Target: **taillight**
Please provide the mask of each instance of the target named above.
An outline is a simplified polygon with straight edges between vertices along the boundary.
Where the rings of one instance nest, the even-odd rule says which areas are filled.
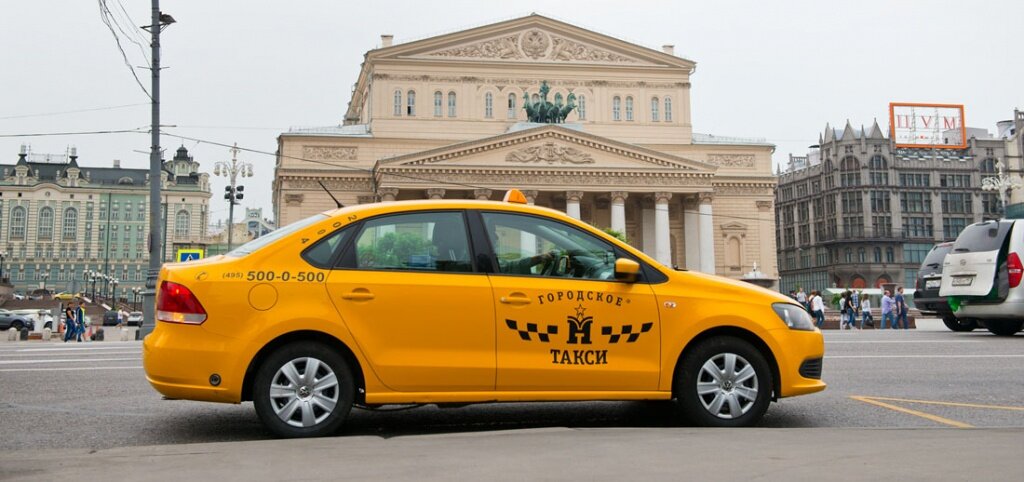
[[[915,281],[915,290],[918,290],[918,292],[921,288],[921,279],[919,276]]]
[[[199,301],[189,289],[183,285],[167,281],[162,281],[157,298],[157,310],[156,317],[158,321],[189,324],[202,324],[207,318],[207,314]]]
[[[1012,288],[1017,287],[1020,283],[1024,274],[1024,267],[1017,253],[1011,252],[1008,257],[1007,262],[1009,285]]]

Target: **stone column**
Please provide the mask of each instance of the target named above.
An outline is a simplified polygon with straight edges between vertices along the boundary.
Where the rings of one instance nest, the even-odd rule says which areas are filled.
[[[699,216],[700,231],[699,235],[700,257],[700,271],[710,274],[715,274],[715,256],[712,215],[712,199],[713,197],[711,193],[700,193]]]
[[[578,220],[581,219],[580,202],[584,193],[581,191],[566,191],[566,214],[569,216]]]
[[[614,191],[610,193],[611,197],[611,229],[625,234],[626,227],[625,218],[625,201],[628,196],[628,192],[622,191]]]
[[[658,192],[654,194],[655,202],[655,259],[667,266],[672,266],[669,226],[669,207],[668,203],[672,196],[672,192]]]
[[[436,199],[443,199],[445,195],[446,190],[442,188],[431,188],[426,190],[426,193],[429,199],[435,200]]]
[[[474,189],[474,198],[478,200],[490,200],[492,193],[492,189]]]
[[[775,224],[773,218],[773,201],[765,200],[755,202],[758,213],[758,235],[759,242],[758,253],[759,259],[758,265],[766,276],[773,278],[777,277],[777,258],[776,249],[774,245],[774,236]],[[810,249],[809,245],[803,249]]]
[[[397,196],[399,192],[399,188],[391,187],[383,187],[378,189],[379,194],[382,202],[391,202],[395,201]]]
[[[698,196],[689,196],[684,199],[684,215],[685,259],[685,268],[696,271],[700,269],[699,222],[700,216],[698,210]]]
[[[539,193],[537,190],[525,190],[521,191],[526,198],[528,205],[534,205]]]
[[[376,202],[376,200],[374,196],[364,195],[359,195],[361,196],[357,196],[357,204],[368,204]]]

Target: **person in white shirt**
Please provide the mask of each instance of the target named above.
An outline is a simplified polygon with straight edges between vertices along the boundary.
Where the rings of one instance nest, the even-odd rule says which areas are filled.
[[[862,299],[861,304],[862,316],[860,324],[860,329],[863,329],[866,322],[869,326],[873,326],[873,318],[871,312],[871,303],[869,298],[865,296]]]
[[[798,290],[796,294],[796,299],[802,306],[803,304],[804,309],[808,309],[807,296],[801,286]]]
[[[819,329],[824,322],[825,317],[824,314],[824,305],[821,296],[817,290],[811,292],[810,306],[812,315],[816,320],[816,325]]]

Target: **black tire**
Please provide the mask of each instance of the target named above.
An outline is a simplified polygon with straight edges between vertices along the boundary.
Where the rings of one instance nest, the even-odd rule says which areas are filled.
[[[13,329],[20,332],[24,325],[21,320],[16,320],[12,322],[11,327]]]
[[[52,322],[46,322],[44,325],[44,329],[52,329]]]
[[[678,365],[674,381],[674,392],[683,416],[694,425],[709,427],[745,427],[755,425],[767,410],[770,400],[773,385],[772,374],[769,364],[759,350],[742,339],[726,336],[705,339],[687,354],[685,359]],[[727,376],[718,381],[714,380],[703,367],[710,364],[719,369],[719,374],[725,371],[725,364],[730,355],[736,356],[731,376]],[[753,369],[753,377],[737,380],[735,375],[741,375],[747,365]],[[703,395],[698,393],[699,384],[714,391]],[[740,415],[736,416],[732,411],[734,406],[740,406]],[[735,404],[728,402],[735,399]],[[750,396],[744,397],[744,392]]]
[[[340,354],[325,345],[311,342],[296,342],[278,348],[263,361],[256,374],[252,397],[257,414],[266,427],[276,436],[286,438],[318,437],[332,435],[341,426],[351,409],[355,393],[354,379],[349,365]],[[325,367],[334,373],[337,384],[320,392],[305,385],[305,381],[288,396],[277,398],[271,398],[271,383],[288,381],[280,371],[287,365],[292,365],[298,375],[304,378],[309,367],[307,359],[316,359],[322,364],[316,373],[326,375]],[[278,413],[276,409],[285,409],[294,399],[297,406],[291,412],[290,422],[286,422]],[[328,412],[318,400],[335,399],[334,407]],[[307,410],[314,423],[302,426],[302,417]],[[305,397],[300,396],[300,392],[305,392]]]
[[[1013,336],[1024,327],[1024,320],[987,320],[985,323],[987,329],[992,333],[998,336]]]
[[[972,331],[978,327],[977,322],[973,319],[959,319],[953,315],[947,315],[942,318],[943,322],[948,329],[955,332],[967,332]]]

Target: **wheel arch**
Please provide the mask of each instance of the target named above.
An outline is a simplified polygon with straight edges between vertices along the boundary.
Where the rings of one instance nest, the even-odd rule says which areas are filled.
[[[247,366],[243,382],[241,394],[241,401],[252,401],[252,387],[260,364],[279,347],[296,342],[310,342],[322,344],[337,351],[345,360],[349,364],[355,378],[356,390],[354,403],[365,403],[365,381],[361,364],[350,348],[343,342],[330,334],[313,330],[303,330],[283,334],[272,340],[259,350]]]
[[[671,384],[674,392],[676,385],[675,378],[679,372],[679,368],[683,361],[695,347],[699,346],[704,340],[719,336],[730,336],[746,341],[756,348],[768,362],[772,373],[772,401],[777,401],[781,392],[781,384],[780,373],[777,361],[770,347],[756,334],[746,329],[734,326],[719,326],[701,332],[687,343],[678,356],[672,374],[673,379]],[[675,398],[679,394],[673,394]]]

